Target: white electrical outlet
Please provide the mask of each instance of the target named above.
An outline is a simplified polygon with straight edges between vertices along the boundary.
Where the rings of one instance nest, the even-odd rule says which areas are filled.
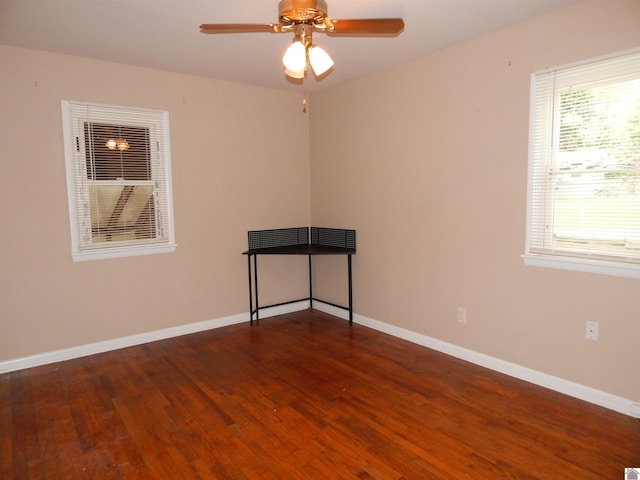
[[[589,340],[596,341],[598,341],[599,333],[599,323],[597,322],[591,321],[587,321],[586,324],[585,338]]]
[[[458,323],[460,323],[465,324],[467,320],[467,312],[466,308],[458,307],[457,312],[457,319]]]

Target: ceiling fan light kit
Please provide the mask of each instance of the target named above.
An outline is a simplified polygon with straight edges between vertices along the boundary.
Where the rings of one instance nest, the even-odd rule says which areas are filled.
[[[285,74],[293,78],[303,78],[306,69],[307,59],[312,68],[315,75],[320,76],[328,71],[335,64],[330,56],[321,48],[311,44],[311,34],[312,26],[307,24],[299,24],[295,26],[295,32],[294,41],[286,51],[283,57],[283,62],[285,69]]]
[[[307,59],[314,73],[318,77],[326,73],[333,67],[334,63],[330,56],[321,48],[312,44],[312,34],[314,30],[334,36],[397,36],[404,30],[404,21],[400,18],[360,19],[333,20],[328,17],[327,10],[327,3],[323,0],[281,0],[278,7],[279,13],[279,22],[275,24],[200,24],[200,32],[208,34],[239,33],[281,33],[294,32],[294,40],[283,56],[283,61],[285,74],[294,78],[303,78],[306,69]]]

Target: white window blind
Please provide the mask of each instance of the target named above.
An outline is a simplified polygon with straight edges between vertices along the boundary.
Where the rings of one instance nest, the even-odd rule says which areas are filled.
[[[63,114],[73,260],[84,260],[167,252],[175,250],[172,213],[168,120],[168,112],[75,102],[63,101]]]
[[[527,247],[524,260],[530,264],[559,260],[562,268],[573,268],[608,273],[640,278],[640,51],[635,51],[580,65],[547,70],[532,75]]]

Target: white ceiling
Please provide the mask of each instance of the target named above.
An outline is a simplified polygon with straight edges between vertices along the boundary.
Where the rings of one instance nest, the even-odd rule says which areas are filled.
[[[334,71],[319,81],[309,71],[303,87],[286,79],[280,59],[292,39],[292,34],[251,33],[247,34],[207,35],[199,33],[200,23],[277,23],[279,0],[0,0],[0,43],[16,46],[68,54],[277,88],[314,92],[415,58],[444,47],[467,40],[581,0],[328,0],[328,14],[332,19],[402,17],[406,28],[398,37],[366,38],[347,37],[337,38],[318,33],[314,35],[314,43],[324,48],[335,60]]]

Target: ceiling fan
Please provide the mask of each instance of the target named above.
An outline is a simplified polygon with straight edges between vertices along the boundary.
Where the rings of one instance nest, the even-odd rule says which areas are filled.
[[[279,23],[265,24],[200,24],[200,32],[207,34],[252,33],[283,33],[294,32],[294,39],[292,44],[287,50],[283,58],[285,73],[292,78],[303,78],[306,70],[307,58],[315,75],[319,77],[327,72],[333,67],[334,63],[328,54],[321,48],[312,44],[312,32],[317,31],[332,36],[395,36],[401,33],[405,26],[402,18],[352,19],[330,19],[327,13],[327,3],[323,0],[281,0],[278,7],[279,11]]]

